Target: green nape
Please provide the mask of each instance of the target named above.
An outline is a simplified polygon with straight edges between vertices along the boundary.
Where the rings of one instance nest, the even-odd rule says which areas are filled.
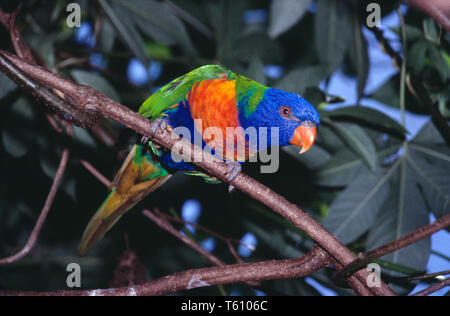
[[[269,88],[258,83],[250,79],[240,75],[239,74],[236,82],[237,100],[237,104],[240,106],[244,106],[244,112],[246,117],[247,117],[254,113],[258,105],[263,98],[265,93]]]

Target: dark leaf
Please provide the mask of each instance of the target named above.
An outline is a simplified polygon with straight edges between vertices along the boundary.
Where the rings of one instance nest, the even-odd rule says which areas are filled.
[[[270,13],[270,23],[268,33],[271,38],[275,38],[282,34],[288,30],[298,22],[304,15],[307,11],[311,4],[312,0],[272,0],[271,4]]]
[[[135,26],[133,17],[129,15],[123,10],[118,8],[118,6],[116,5],[111,6],[108,1],[104,0],[99,0],[102,7],[106,15],[109,19],[112,24],[115,28],[122,39],[133,53],[144,65],[148,63],[148,57],[146,53],[144,40],[140,34],[137,30]]]
[[[362,32],[361,26],[359,22],[359,17],[355,11],[353,11],[352,14],[353,47],[350,51],[352,60],[357,73],[358,83],[358,103],[364,95],[364,92],[369,73],[370,66],[368,48],[366,39]]]
[[[375,146],[372,140],[363,129],[358,126],[353,124],[333,122],[332,126],[336,132],[350,148],[353,151],[363,159],[372,171],[376,169],[377,159],[376,151]]]
[[[419,40],[409,49],[407,61],[408,61],[408,66],[413,70],[414,74],[419,75],[422,71],[425,65],[427,50],[428,43],[426,41],[420,40]]]
[[[384,244],[397,239],[429,223],[429,216],[427,206],[423,198],[423,195],[416,183],[418,175],[411,167],[406,158],[402,157],[399,161],[400,166],[396,170],[391,182],[392,187],[390,195],[382,207],[380,213],[374,223],[369,233],[367,240],[367,250],[371,250]],[[426,238],[405,248],[383,257],[384,260],[397,264],[403,265],[416,270],[421,271],[425,270],[426,265],[431,252],[431,247],[430,238]]]
[[[254,57],[251,61],[247,71],[248,72],[247,74],[248,78],[249,78],[263,85],[266,85],[266,77],[264,71],[264,65],[261,59],[257,57]]]
[[[360,156],[356,155],[350,150],[344,148],[334,154],[330,160],[324,165],[319,168],[318,171],[317,183],[321,185],[334,187],[342,187],[348,185],[362,174],[365,174],[368,170],[367,164],[364,161]],[[400,146],[394,145],[387,148],[379,150],[377,154],[379,160],[394,154],[398,152]]]
[[[143,32],[157,41],[167,44],[171,44],[178,43],[187,53],[191,55],[195,54],[195,50],[183,23],[165,6],[156,1],[150,0],[130,0],[126,1],[122,0],[112,0],[118,4],[117,8],[128,12],[133,18],[133,20]]]
[[[390,191],[389,182],[397,167],[394,167],[387,171],[379,167],[376,173],[366,170],[358,174],[345,190],[334,200],[330,207],[329,213],[324,222],[324,226],[341,241],[346,244],[355,240],[368,230],[372,225],[383,203],[388,196]]]
[[[319,85],[325,76],[325,70],[320,66],[308,66],[306,67],[301,67],[293,70],[281,79],[276,83],[275,88],[281,89],[287,91],[303,95],[308,87],[317,86]]]
[[[9,93],[13,91],[17,88],[17,85],[5,75],[1,72],[0,73],[0,99],[1,99]]]
[[[428,40],[434,43],[438,43],[439,39],[439,34],[435,23],[433,19],[432,18],[428,18],[423,21],[423,26],[425,37]]]
[[[34,119],[36,112],[33,106],[26,98],[22,97],[17,100],[13,105],[11,109],[10,118],[3,127],[2,136],[3,144],[7,152],[14,157],[17,158],[23,157],[28,151],[30,147],[30,142],[32,142],[34,134],[29,130],[23,128],[23,122],[18,122],[17,118],[29,123]]]
[[[74,70],[70,73],[78,83],[84,85],[90,86],[103,92],[109,97],[114,100],[120,102],[120,98],[114,87],[103,77],[95,73],[82,70]]]
[[[385,114],[377,110],[368,107],[360,106],[350,106],[348,107],[344,107],[328,112],[330,117],[346,117],[355,119],[372,125],[381,127],[385,129],[394,131],[398,134],[403,135],[407,132],[404,127],[394,120]]]
[[[343,60],[348,47],[350,47],[352,40],[352,20],[349,10],[345,1],[335,0],[331,1],[327,0],[318,0],[317,5],[317,11],[315,19],[315,43],[316,51],[321,62],[326,68],[326,74],[330,75],[341,66]]]

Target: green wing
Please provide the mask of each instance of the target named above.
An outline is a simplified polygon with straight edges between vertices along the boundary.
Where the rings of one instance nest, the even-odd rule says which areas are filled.
[[[144,102],[139,110],[140,114],[146,117],[158,118],[162,116],[163,112],[177,105],[185,99],[187,94],[194,84],[198,82],[210,79],[221,79],[219,78],[233,79],[237,76],[232,72],[218,65],[207,65],[196,69],[174,80],[162,88],[151,96]]]

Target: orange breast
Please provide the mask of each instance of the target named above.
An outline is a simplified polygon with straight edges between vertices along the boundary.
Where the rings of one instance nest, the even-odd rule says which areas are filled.
[[[244,161],[248,156],[248,147],[245,141],[245,136],[240,127],[236,100],[235,81],[223,79],[212,79],[196,83],[192,88],[188,96],[188,100],[192,117],[194,120],[197,131],[201,133],[205,142],[215,150],[216,154],[228,159],[233,159],[239,161]],[[229,149],[226,150],[228,144]]]

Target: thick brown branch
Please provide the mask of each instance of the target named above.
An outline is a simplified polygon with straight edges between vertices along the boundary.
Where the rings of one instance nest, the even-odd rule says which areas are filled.
[[[40,232],[45,222],[59,188],[63,178],[68,162],[70,154],[69,149],[64,149],[52,186],[43,208],[36,224],[25,246],[16,254],[7,258],[0,259],[0,265],[7,265],[15,262],[21,259],[27,255],[31,251],[34,246],[36,242]]]
[[[0,291],[0,296],[11,295],[44,296],[149,296],[164,295],[186,290],[202,287],[250,281],[259,281],[289,278],[298,278],[307,276],[330,264],[329,257],[326,253],[316,246],[315,248],[303,257],[298,259],[278,260],[265,261],[253,263],[246,263],[223,266],[189,270],[172,274],[142,285],[112,289],[81,291],[65,291],[46,293],[24,292],[4,292]]]
[[[49,89],[34,80],[30,79],[27,74],[7,58],[4,56],[13,56],[8,53],[6,55],[0,54],[0,66],[3,72],[24,89],[33,95],[37,99],[53,110],[59,112],[59,114],[67,120],[72,122],[79,126],[84,127],[90,126],[95,123],[96,119],[92,112],[80,110],[56,94],[52,93]],[[28,65],[36,69],[41,69],[40,67]],[[26,64],[22,59],[22,65]],[[44,75],[46,72],[42,72]]]
[[[442,217],[436,221],[426,226],[420,228],[408,234],[401,238],[386,244],[374,250],[362,255],[363,258],[359,258],[336,273],[334,277],[338,282],[346,278],[354,272],[359,270],[376,259],[415,243],[437,232],[450,226],[450,214],[449,214]]]
[[[91,110],[96,117],[101,116],[118,122],[140,134],[146,136],[156,143],[170,150],[175,146],[183,149],[180,155],[186,161],[191,162],[211,174],[223,180],[227,171],[227,165],[222,161],[187,141],[168,131],[159,131],[153,136],[152,131],[152,122],[126,107],[110,99],[102,93],[92,88],[85,86],[80,86],[41,68],[30,65],[13,55],[0,51],[0,55],[6,56],[9,60],[15,63],[23,72],[42,83],[65,93],[70,98],[80,111]],[[335,259],[344,266],[350,263],[356,259],[355,254],[346,247],[335,237],[296,205],[292,203],[257,181],[241,173],[230,183],[236,188],[251,197],[259,201],[284,217],[307,234]],[[380,287],[370,289],[375,295],[394,295],[393,291],[383,282]],[[364,284],[369,276],[369,271],[361,270],[354,275]],[[0,63],[0,69],[20,83],[22,77],[18,78],[5,67],[5,63]]]

